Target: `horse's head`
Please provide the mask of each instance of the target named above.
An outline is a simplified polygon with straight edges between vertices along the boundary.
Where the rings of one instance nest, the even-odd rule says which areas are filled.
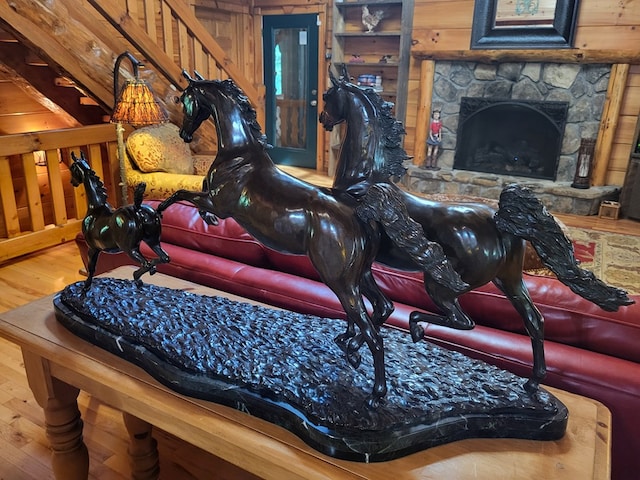
[[[348,93],[345,87],[348,81],[348,76],[337,79],[330,69],[329,73],[332,85],[323,95],[324,106],[322,111],[319,116],[319,121],[327,131],[331,131],[334,126],[345,121],[347,117]]]
[[[196,79],[193,78],[183,69],[183,75],[189,81],[189,85],[184,91],[178,101],[183,105],[183,121],[180,136],[185,142],[190,143],[193,139],[193,134],[206,119],[213,114],[210,104],[206,99],[202,87],[203,77],[196,73]]]
[[[358,86],[351,82],[347,71],[343,68],[340,78],[336,78],[330,70],[329,75],[333,86],[323,95],[324,107],[319,119],[325,130],[331,130],[334,125],[344,122],[349,125],[342,146],[334,186],[352,182],[356,183],[364,178],[376,180],[402,176],[405,172],[404,161],[409,158],[402,146],[402,136],[405,132],[401,122],[392,115],[393,104],[386,101],[371,88]],[[348,173],[348,178],[337,177]]]
[[[71,173],[71,182],[74,187],[76,187],[84,183],[84,181],[91,169],[86,161],[85,157],[83,152],[80,152],[80,159],[77,158],[73,152],[71,152],[71,155],[73,162],[70,166],[69,169]]]
[[[204,120],[212,116],[218,134],[219,148],[233,148],[256,141],[263,147],[269,147],[257,121],[256,112],[243,92],[231,79],[221,80],[206,80],[200,75],[196,73],[196,79],[192,78],[184,69],[182,74],[188,79],[189,85],[182,94],[179,101],[183,106],[184,117],[180,135],[185,142],[191,142],[194,133]]]

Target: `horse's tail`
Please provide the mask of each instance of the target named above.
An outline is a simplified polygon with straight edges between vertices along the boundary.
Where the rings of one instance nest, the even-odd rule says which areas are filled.
[[[136,187],[134,193],[134,206],[137,210],[142,205],[145,189],[146,191],[146,183],[144,182],[140,182]]]
[[[628,296],[626,291],[606,284],[591,272],[580,267],[575,257],[572,243],[566,236],[553,216],[549,214],[544,206],[531,191],[516,184],[512,184],[505,187],[500,195],[499,208],[494,218],[498,229],[530,241],[544,264],[556,275],[558,279],[575,293],[599,306],[606,311],[617,311],[620,306],[629,305],[635,303]]]
[[[389,183],[376,183],[368,188],[366,194],[360,198],[356,211],[358,218],[366,223],[373,221],[378,222],[395,245],[407,253],[414,262],[422,268],[423,272],[429,275],[438,283],[456,292],[462,293],[468,290],[469,285],[462,280],[459,275],[453,268],[445,255],[442,248],[438,243],[429,241],[426,237],[421,225],[411,218],[400,195],[398,187]]]

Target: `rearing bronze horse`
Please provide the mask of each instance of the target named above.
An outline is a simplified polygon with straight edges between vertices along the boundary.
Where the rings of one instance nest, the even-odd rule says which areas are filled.
[[[505,294],[523,319],[533,347],[533,373],[524,388],[534,392],[545,375],[543,317],[532,301],[525,285],[522,271],[526,240],[530,241],[545,264],[574,292],[607,310],[614,311],[633,302],[623,290],[606,285],[591,273],[579,267],[574,256],[571,242],[567,239],[555,220],[529,191],[516,185],[507,186],[501,194],[499,210],[477,203],[436,202],[405,192],[390,181],[391,177],[404,175],[405,169],[401,162],[409,158],[401,145],[402,125],[391,114],[392,104],[385,102],[372,89],[360,87],[348,82],[348,74],[339,80],[330,72],[332,87],[323,95],[324,107],[319,120],[327,130],[344,121],[347,127],[336,171],[334,188],[355,195],[363,205],[375,206],[365,210],[368,219],[375,221],[382,206],[378,200],[380,185],[386,185],[388,195],[421,226],[427,238],[441,245],[449,261],[471,290],[491,281]],[[472,329],[475,323],[460,307],[458,297],[462,293],[434,281],[431,276],[385,236],[383,231],[382,241],[376,260],[394,268],[424,272],[425,289],[442,313],[434,314],[416,311],[411,314],[410,327],[414,341],[421,339],[425,332],[418,322],[427,322],[459,329]]]
[[[256,121],[256,115],[248,100],[231,80],[224,81],[195,79],[183,72],[189,82],[180,99],[183,106],[184,118],[180,136],[185,142],[190,142],[196,129],[209,117],[213,119],[218,139],[218,152],[203,182],[203,190],[199,192],[180,190],[159,205],[158,211],[162,212],[175,202],[185,200],[197,206],[206,222],[216,224],[218,218],[232,217],[260,242],[278,251],[308,256],[325,284],[336,294],[349,319],[347,331],[336,340],[347,353],[348,360],[356,366],[360,359],[346,343],[355,336],[354,325],[358,328],[373,357],[375,380],[369,404],[375,407],[387,391],[385,375],[383,342],[376,325],[383,322],[392,312],[393,306],[376,284],[370,268],[377,250],[378,226],[361,222],[354,212],[355,201],[347,194],[340,200],[328,189],[320,188],[299,180],[279,170],[268,155],[266,141]],[[362,295],[371,301],[374,313],[372,317],[367,314]]]

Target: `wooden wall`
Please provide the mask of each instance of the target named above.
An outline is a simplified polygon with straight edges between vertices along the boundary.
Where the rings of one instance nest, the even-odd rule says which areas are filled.
[[[640,51],[640,2],[632,0],[581,0],[579,8],[575,38],[575,47],[589,52],[614,51],[636,57]],[[470,44],[474,5],[474,0],[416,0],[415,5],[412,52],[464,52],[470,50]],[[632,65],[629,70],[620,113],[618,119],[604,184],[613,185],[622,185],[627,167],[640,107],[640,65]],[[406,125],[407,131],[405,146],[409,152],[413,151],[413,145],[420,88],[420,61],[412,58],[410,75],[409,96]]]
[[[4,135],[42,130],[65,128],[69,126],[65,119],[44,106],[22,90],[16,87],[12,81],[0,79],[0,134]]]

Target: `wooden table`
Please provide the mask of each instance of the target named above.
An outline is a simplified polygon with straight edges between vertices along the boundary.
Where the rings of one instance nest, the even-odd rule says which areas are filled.
[[[82,423],[77,404],[80,389],[122,411],[131,439],[130,452],[135,478],[152,479],[158,476],[158,453],[151,433],[153,425],[261,477],[268,479],[380,479],[470,478],[595,479],[610,478],[610,412],[598,401],[546,387],[568,407],[570,414],[567,432],[560,441],[537,441],[506,439],[472,439],[447,444],[387,462],[367,464],[338,460],[319,453],[284,429],[230,408],[180,395],[164,387],[140,368],[77,337],[56,321],[50,296],[0,315],[0,336],[21,346],[29,384],[39,405],[43,407],[52,453],[53,468],[56,478],[65,480],[86,479],[88,474],[88,452],[82,440]],[[157,273],[154,277],[145,276],[145,281],[173,288],[183,288],[197,293],[218,294],[214,290]],[[120,278],[131,278],[131,267],[122,267],[109,275]]]

